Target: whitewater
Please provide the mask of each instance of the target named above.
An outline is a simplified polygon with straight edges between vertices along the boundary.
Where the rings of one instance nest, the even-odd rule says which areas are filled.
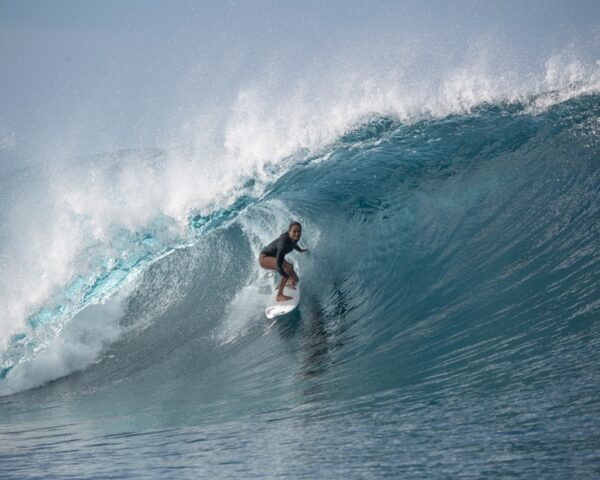
[[[291,83],[271,72],[266,80],[244,83],[218,107],[180,124],[162,145],[82,153],[67,142],[51,156],[3,166],[0,177],[0,478],[299,478],[592,478],[600,474],[600,367],[597,360],[600,343],[600,64],[567,51],[547,57],[527,74],[491,64],[486,50],[428,76],[407,63],[377,72],[325,70]],[[274,278],[258,267],[258,251],[283,231],[292,219],[301,222],[307,255],[289,254],[302,282],[302,298],[298,310],[270,325],[263,312]],[[0,120],[0,152],[12,150],[16,141]]]

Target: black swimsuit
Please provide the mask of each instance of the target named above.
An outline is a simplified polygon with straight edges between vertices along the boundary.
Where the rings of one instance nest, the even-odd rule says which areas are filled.
[[[262,249],[260,253],[270,257],[275,257],[277,261],[277,270],[285,279],[289,278],[289,276],[283,269],[284,256],[293,250],[301,251],[296,242],[293,242],[289,237],[287,232],[281,235],[267,246]]]

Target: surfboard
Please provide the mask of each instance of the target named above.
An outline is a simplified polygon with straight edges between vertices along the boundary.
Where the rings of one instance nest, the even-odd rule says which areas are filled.
[[[292,312],[298,306],[300,298],[300,288],[297,284],[295,289],[285,286],[282,292],[286,295],[292,297],[290,300],[278,302],[276,299],[277,295],[277,289],[270,295],[266,305],[265,314],[268,319],[272,319],[278,316]]]

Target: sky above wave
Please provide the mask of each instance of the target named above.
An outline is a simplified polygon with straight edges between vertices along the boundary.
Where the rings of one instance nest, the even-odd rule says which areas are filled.
[[[368,72],[376,84],[378,73],[394,68],[412,70],[416,81],[485,49],[490,62],[510,69],[517,65],[524,74],[539,67],[536,60],[566,51],[584,61],[596,63],[600,49],[600,3],[595,1],[479,2],[464,1],[428,2],[409,1],[369,2],[353,1],[305,2],[277,2],[115,1],[93,2],[65,1],[0,1],[0,63],[3,67],[0,94],[0,159],[8,163],[18,157],[22,163],[52,151],[56,156],[99,153],[124,148],[161,146],[173,132],[202,113],[230,108],[241,89],[258,84],[306,84],[309,91],[314,78],[330,76],[332,71],[341,70],[346,77],[357,71]]]

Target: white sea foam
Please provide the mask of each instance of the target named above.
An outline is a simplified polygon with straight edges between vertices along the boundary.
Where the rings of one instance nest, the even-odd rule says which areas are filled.
[[[106,345],[116,340],[120,335],[122,331],[119,320],[123,313],[122,303],[124,296],[120,295],[101,305],[91,305],[79,313],[63,330],[60,335],[35,357],[17,364],[11,371],[7,378],[0,383],[0,395],[8,395],[38,386],[76,371],[84,369],[96,361]]]

